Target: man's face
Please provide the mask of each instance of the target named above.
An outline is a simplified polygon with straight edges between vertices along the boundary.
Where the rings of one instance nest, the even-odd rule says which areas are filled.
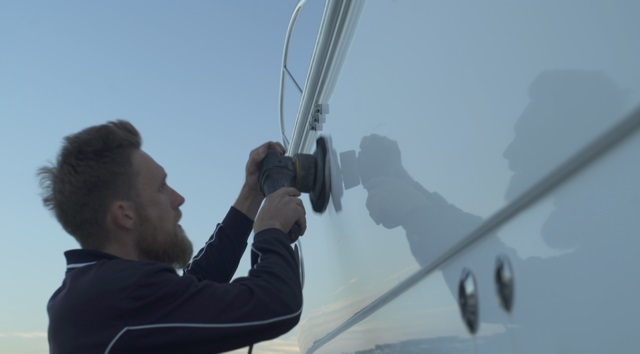
[[[537,182],[561,162],[565,154],[570,148],[567,136],[571,130],[570,119],[566,117],[570,109],[561,103],[533,101],[528,105],[519,118],[515,126],[515,136],[513,141],[508,145],[503,154],[508,161],[509,168],[513,173],[504,198],[508,201],[512,201]]]
[[[166,183],[167,175],[162,167],[143,151],[139,150],[133,154],[133,162],[134,168],[137,173],[137,194],[136,207],[137,227],[138,231],[136,240],[137,250],[143,259],[164,263],[179,268],[184,268],[189,262],[192,256],[193,250],[192,244],[179,223],[181,212],[179,208],[186,200]]]

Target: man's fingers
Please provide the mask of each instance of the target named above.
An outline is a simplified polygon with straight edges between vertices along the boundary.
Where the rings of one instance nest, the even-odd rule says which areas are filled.
[[[301,214],[297,221],[298,225],[300,226],[301,234],[303,236],[305,232],[307,227],[306,220],[306,210],[303,203],[301,199],[297,198],[296,199],[296,204],[299,209],[301,209]]]
[[[273,150],[277,151],[281,154],[286,153],[284,148],[281,143],[269,141],[265,143],[251,151],[248,164],[248,169],[253,170],[257,168],[257,167],[266,156],[269,150]]]
[[[290,187],[284,187],[276,192],[283,192],[283,198],[294,198],[293,202],[296,208],[295,214],[297,214],[295,224],[299,225],[300,235],[304,235],[307,227],[306,218],[306,210],[303,201],[298,197],[302,194],[297,189]]]
[[[301,202],[299,203],[295,203],[297,204],[300,211],[299,212],[298,218],[295,223],[299,226],[300,231],[300,235],[304,235],[305,232],[307,227],[306,220],[306,211],[300,200],[299,199],[297,200]]]
[[[268,150],[266,146],[264,145],[263,145],[253,150],[250,155],[250,160],[254,163],[259,163],[266,155]]]
[[[284,154],[286,152],[285,149],[281,143],[270,141],[263,144],[254,150],[257,154],[258,157],[264,158],[269,150],[274,150],[280,153],[280,154]]]
[[[306,231],[307,227],[306,222],[306,218],[301,218],[303,219],[299,219],[298,222],[297,222],[300,228],[300,236],[304,235]]]
[[[278,194],[283,196],[287,196],[298,197],[301,195],[301,192],[296,189],[297,188],[289,187],[283,187],[279,189],[273,194]]]
[[[284,147],[281,143],[277,142],[270,141],[265,144],[266,145],[268,150],[275,150],[282,154],[284,154],[286,151]]]

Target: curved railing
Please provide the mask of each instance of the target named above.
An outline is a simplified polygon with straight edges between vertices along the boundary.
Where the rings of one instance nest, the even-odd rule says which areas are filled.
[[[281,134],[283,144],[287,150],[289,146],[289,141],[286,135],[285,127],[284,108],[284,98],[285,74],[289,76],[296,86],[300,93],[302,93],[302,89],[288,69],[287,67],[289,46],[292,34],[299,14],[307,0],[300,0],[296,6],[292,15],[286,34],[283,52],[281,71],[279,99],[279,111]]]

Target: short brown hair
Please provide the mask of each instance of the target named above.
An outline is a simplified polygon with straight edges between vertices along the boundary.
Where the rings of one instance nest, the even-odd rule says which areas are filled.
[[[77,133],[65,137],[63,145],[57,157],[56,163],[39,168],[38,174],[43,192],[42,199],[45,206],[53,212],[63,228],[77,240],[84,249],[103,249],[108,239],[108,233],[105,222],[109,206],[114,200],[133,200],[135,193],[135,172],[133,168],[132,157],[133,152],[140,149],[142,142],[140,134],[132,124],[126,121],[120,120],[87,128]]]

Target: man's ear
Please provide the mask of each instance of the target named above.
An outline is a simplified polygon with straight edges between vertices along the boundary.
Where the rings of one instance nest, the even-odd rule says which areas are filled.
[[[115,227],[129,230],[134,228],[135,224],[136,216],[135,210],[134,203],[129,201],[116,201],[111,204],[109,211],[109,220]]]

